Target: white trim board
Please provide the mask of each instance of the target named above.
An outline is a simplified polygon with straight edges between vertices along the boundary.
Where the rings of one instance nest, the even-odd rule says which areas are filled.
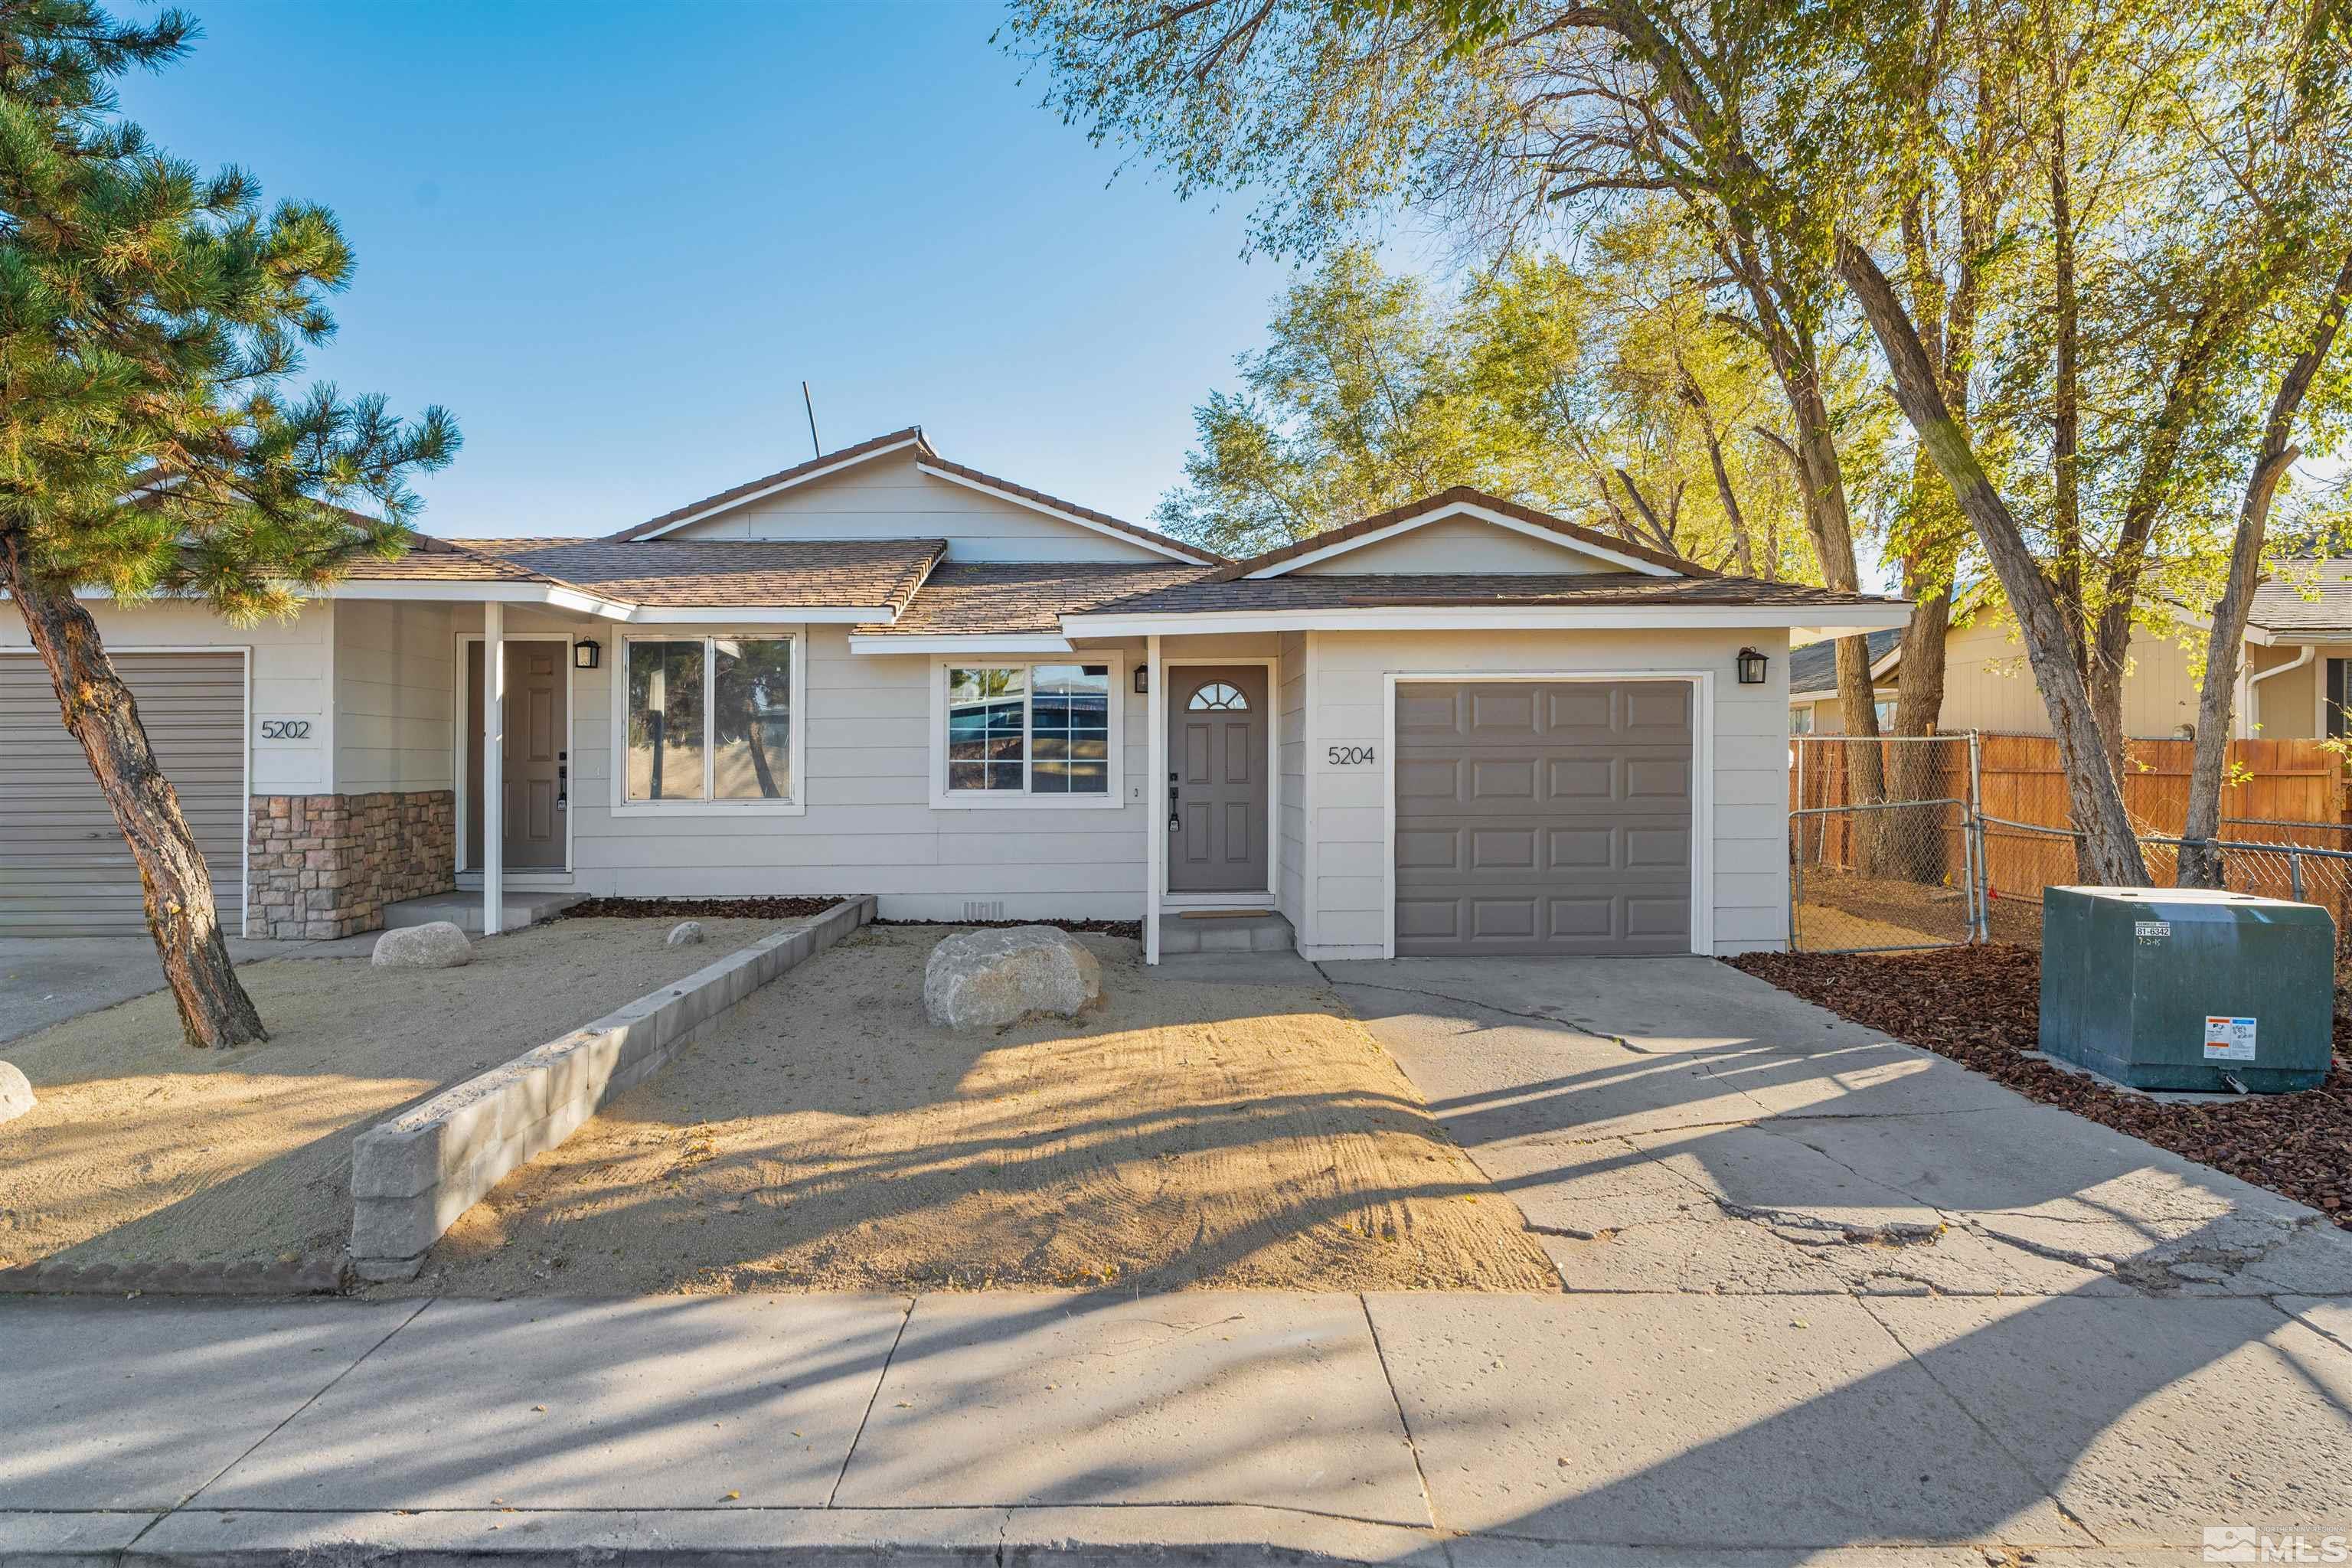
[[[1280,765],[1280,663],[1277,656],[1175,658],[1163,660],[1164,669],[1236,667],[1263,668],[1265,679],[1265,706],[1261,713],[1268,789],[1267,815],[1264,826],[1267,846],[1267,870],[1265,889],[1220,890],[1198,896],[1207,899],[1254,900],[1263,897],[1273,904],[1279,904],[1281,779]],[[1175,893],[1166,887],[1167,865],[1162,854],[1161,901],[1167,903],[1192,896]],[[1164,816],[1155,816],[1154,820],[1165,833]],[[1161,718],[1164,750],[1166,710]]]
[[[945,634],[931,636],[851,636],[847,641],[853,655],[878,656],[928,654],[1007,655],[1068,654],[1076,651],[1067,638],[1053,634]]]
[[[1673,578],[1686,574],[1597,542],[1588,542],[1517,519],[1475,502],[1455,501],[1403,519],[1366,534],[1335,542],[1247,574],[1244,580],[1268,579],[1285,575],[1309,565],[1362,549],[1428,525],[1454,517],[1468,517],[1558,547],[1563,553],[1579,554],[1611,563],[1643,575]]]
[[[1691,952],[1713,956],[1715,899],[1713,880],[1715,672],[1706,668],[1594,672],[1481,671],[1388,672],[1384,674],[1381,751],[1382,758],[1382,893],[1384,908],[1382,957],[1396,957],[1395,795],[1397,689],[1401,684],[1682,682],[1693,684],[1691,829],[1692,890],[1690,929]]]
[[[1128,637],[1160,634],[1307,631],[1746,629],[1813,631],[1826,637],[1898,627],[1909,619],[1909,605],[1895,602],[1884,605],[1775,607],[1753,606],[1412,606],[1136,613],[1067,613],[1060,619],[1065,635],[1071,637]]]

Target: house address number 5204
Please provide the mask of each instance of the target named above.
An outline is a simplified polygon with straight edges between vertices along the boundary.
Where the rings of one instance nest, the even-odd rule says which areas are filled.
[[[1375,748],[1369,746],[1333,746],[1327,749],[1328,764],[1333,766],[1365,765],[1375,762]]]

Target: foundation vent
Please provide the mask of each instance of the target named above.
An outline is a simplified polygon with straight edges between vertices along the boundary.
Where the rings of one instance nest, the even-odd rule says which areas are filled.
[[[1004,919],[1004,903],[1001,900],[967,900],[963,907],[963,920],[973,921],[992,921]]]

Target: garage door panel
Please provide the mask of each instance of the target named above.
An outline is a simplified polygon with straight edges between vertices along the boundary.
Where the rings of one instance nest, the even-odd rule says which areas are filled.
[[[1454,940],[1461,931],[1461,908],[1455,900],[1411,900],[1399,898],[1396,912],[1399,941],[1425,939]]]
[[[1691,689],[1684,682],[1478,682],[1400,686],[1394,771],[1397,941],[1402,954],[1650,953],[1690,951],[1693,751]]]
[[[97,935],[138,934],[145,930],[139,873],[79,744],[62,724],[46,670],[35,657],[0,654],[0,755],[6,755],[7,790],[0,798],[0,934]],[[244,745],[246,673],[241,653],[115,654],[112,661],[130,688],[159,764],[171,781],[213,880],[216,907],[232,932],[241,924],[243,852],[247,826]]]

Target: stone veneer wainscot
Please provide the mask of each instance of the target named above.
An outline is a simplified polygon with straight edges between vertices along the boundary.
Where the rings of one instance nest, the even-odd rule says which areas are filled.
[[[384,905],[455,888],[455,801],[451,790],[392,793],[254,796],[251,803],[247,935],[283,940],[339,938],[381,928]]]

